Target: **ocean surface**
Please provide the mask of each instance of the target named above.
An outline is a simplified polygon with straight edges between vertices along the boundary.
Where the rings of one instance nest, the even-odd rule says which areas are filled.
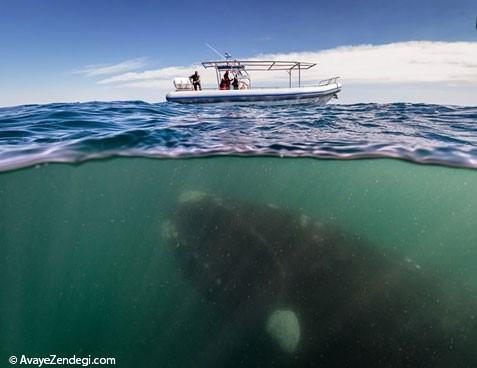
[[[49,162],[78,162],[90,159],[119,156],[154,157],[188,157],[228,155],[333,158],[359,158],[382,157],[404,159],[421,163],[436,163],[448,166],[477,168],[477,107],[464,107],[401,103],[383,104],[329,105],[325,107],[306,105],[280,107],[192,106],[163,103],[153,104],[134,101],[130,102],[99,102],[67,104],[32,105],[4,108],[0,108],[0,171]]]
[[[0,108],[0,366],[6,366],[10,356],[115,357],[117,367],[301,366],[357,366],[368,358],[354,351],[374,351],[374,366],[472,367],[477,361],[477,108],[418,104],[370,104],[284,107],[192,106],[132,101],[126,102],[34,105]],[[203,215],[186,220],[210,232],[206,246],[234,247],[229,254],[240,254],[240,241],[248,247],[246,272],[234,265],[243,264],[242,256],[226,262],[219,251],[197,249],[179,255],[174,248],[200,245],[203,239],[182,224],[181,207],[194,202],[193,193],[204,200]],[[330,235],[340,252],[329,256],[326,266],[313,261],[318,254],[304,241],[322,232]],[[278,262],[286,270],[279,288],[274,281],[263,287],[264,268]],[[303,228],[276,227],[273,244],[257,228],[272,226],[275,217],[303,224]],[[274,311],[283,309],[293,316],[268,328]],[[183,263],[191,254],[202,270],[194,274]],[[366,298],[354,279],[375,290]],[[230,286],[225,280],[235,283],[247,279],[251,289]],[[225,289],[232,290],[233,307],[220,295]],[[326,268],[326,288],[315,273]],[[340,360],[335,360],[332,340],[341,348]],[[310,309],[323,325],[307,320]],[[317,234],[307,226],[309,222],[320,224]],[[443,336],[445,344],[425,345]],[[360,305],[377,313],[355,312]],[[288,254],[279,262],[275,250]],[[374,336],[381,336],[382,344],[374,345]],[[340,328],[325,325],[332,319]],[[262,249],[275,249],[265,257]]]

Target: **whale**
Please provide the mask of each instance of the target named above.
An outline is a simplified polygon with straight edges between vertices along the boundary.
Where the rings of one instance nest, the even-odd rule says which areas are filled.
[[[248,348],[257,361],[249,362],[251,366],[343,367],[468,367],[477,365],[477,304],[474,290],[468,286],[446,280],[437,272],[421,265],[385,247],[371,243],[361,236],[287,208],[193,191],[182,193],[170,218],[164,226],[164,233],[179,270],[208,305],[222,315],[224,326],[236,332],[233,346],[241,345],[239,352],[246,357]],[[233,355],[214,365],[234,366],[238,358]]]

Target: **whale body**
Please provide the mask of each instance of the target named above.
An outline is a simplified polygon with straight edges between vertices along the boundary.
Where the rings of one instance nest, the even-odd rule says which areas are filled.
[[[251,335],[264,344],[259,349],[263,366],[352,367],[464,367],[477,366],[477,327],[474,315],[477,305],[473,291],[454,286],[452,294],[444,287],[445,281],[411,261],[333,226],[323,224],[303,215],[273,206],[223,198],[205,193],[185,193],[180,199],[168,226],[168,239],[182,272],[208,303],[219,311],[228,325],[240,331],[245,352]],[[231,361],[221,363],[228,366],[233,365]]]

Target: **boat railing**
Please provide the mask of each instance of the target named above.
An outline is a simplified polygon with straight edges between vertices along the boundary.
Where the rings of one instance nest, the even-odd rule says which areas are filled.
[[[319,81],[317,85],[315,86],[324,86],[332,84],[336,84],[338,79],[341,77],[337,76],[335,77],[331,77],[333,78],[326,79]]]
[[[340,78],[338,77],[334,78],[332,78],[322,81],[321,80],[318,84],[308,85],[303,85],[299,87],[292,87],[295,88],[307,88],[311,87],[324,86],[336,83],[337,78]],[[236,90],[232,88],[226,91],[235,91],[254,90],[277,89],[282,89],[286,87],[280,86],[254,86],[254,87],[246,89],[240,89]],[[202,91],[219,91],[220,89],[221,88],[215,87],[202,87]],[[195,89],[192,88],[188,89],[176,89],[177,92],[184,91],[195,91],[193,90]],[[291,87],[287,87],[285,88],[289,88]]]
[[[298,88],[314,87],[321,86],[325,86],[338,83],[337,82],[337,80],[341,77],[338,76],[327,79],[321,80],[316,84],[308,85],[303,85]],[[280,89],[284,87],[276,86],[255,86],[251,88],[247,88],[247,90],[253,89],[251,90],[272,89]],[[189,88],[176,88],[176,91],[193,91],[192,83]],[[202,90],[219,90],[219,88],[217,87],[212,87],[206,86],[208,87],[203,87]],[[232,91],[235,89],[229,89]]]

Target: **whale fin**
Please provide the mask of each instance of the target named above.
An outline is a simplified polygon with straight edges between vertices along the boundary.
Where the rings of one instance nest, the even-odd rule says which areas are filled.
[[[300,328],[298,319],[295,313],[289,310],[276,310],[269,315],[266,324],[266,332],[272,339],[275,342],[286,352],[291,354],[296,351],[300,338]]]

